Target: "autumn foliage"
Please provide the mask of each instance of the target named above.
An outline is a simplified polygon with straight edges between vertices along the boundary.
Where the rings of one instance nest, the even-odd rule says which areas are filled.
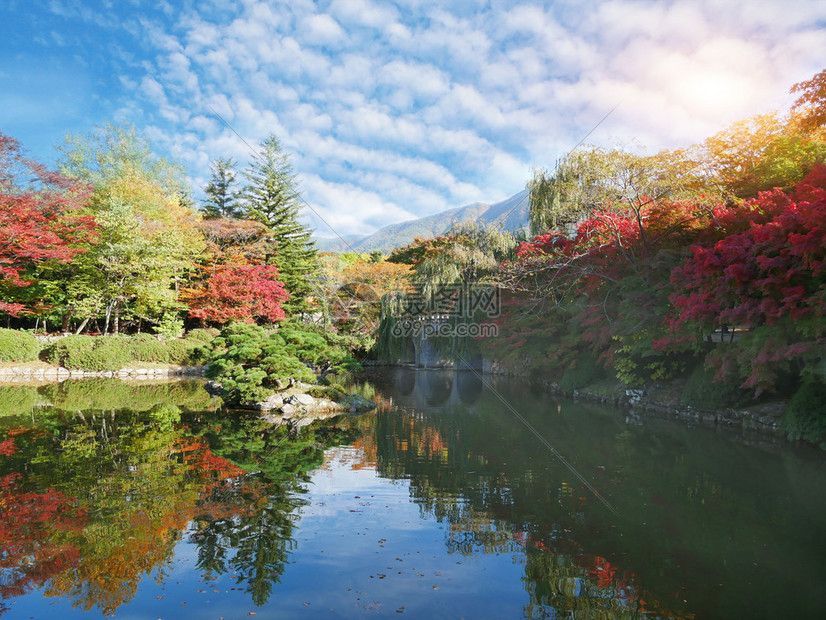
[[[826,166],[818,165],[790,196],[778,190],[764,193],[747,205],[751,210],[776,216],[763,223],[754,223],[745,231],[727,236],[711,246],[694,246],[689,260],[672,272],[671,279],[675,291],[670,297],[675,309],[669,318],[672,333],[695,324],[708,330],[727,326],[739,326],[752,331],[747,340],[754,346],[743,385],[760,391],[775,387],[770,365],[821,356],[826,345],[826,324],[824,320],[826,271]]]
[[[94,226],[90,218],[79,217],[77,211],[91,193],[90,187],[47,169],[43,166],[23,156],[19,142],[0,132],[0,286],[25,287],[31,283],[30,277],[34,266],[44,261],[66,262],[82,251],[78,244],[93,237]],[[0,300],[0,310],[15,315],[25,308],[22,303]]]
[[[235,320],[250,322],[260,318],[272,323],[286,318],[281,303],[289,298],[283,284],[278,278],[278,271],[274,265],[228,264],[220,264],[203,269],[207,275],[201,287],[187,289],[183,296],[189,307],[189,316],[220,324]]]

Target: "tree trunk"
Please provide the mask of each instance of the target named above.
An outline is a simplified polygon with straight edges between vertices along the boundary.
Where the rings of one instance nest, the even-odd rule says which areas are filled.
[[[84,319],[83,320],[75,332],[75,335],[80,335],[87,325],[90,319],[88,317]],[[67,322],[67,327],[68,325],[68,320]]]
[[[116,304],[114,309],[113,326],[113,334],[118,336],[119,332],[119,306],[120,305]]]
[[[68,333],[69,329],[69,322],[71,315],[71,311],[64,313],[62,318],[61,331],[63,334]]]
[[[106,308],[105,315],[105,322],[103,330],[102,335],[106,336],[108,333],[110,322],[111,317],[113,309],[115,306],[116,302],[113,301],[108,304]]]

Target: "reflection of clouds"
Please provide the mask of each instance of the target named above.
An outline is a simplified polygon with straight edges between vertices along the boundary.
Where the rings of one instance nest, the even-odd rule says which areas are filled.
[[[362,448],[346,447],[334,447],[326,451],[324,455],[324,463],[322,468],[331,472],[335,469],[340,468],[351,468],[367,463],[365,452]]]

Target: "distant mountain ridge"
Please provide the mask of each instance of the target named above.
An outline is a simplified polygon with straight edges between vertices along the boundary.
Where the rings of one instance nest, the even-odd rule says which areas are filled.
[[[368,236],[348,235],[341,238],[314,238],[319,251],[336,252],[348,251],[367,252],[378,250],[386,253],[412,242],[416,237],[429,238],[445,233],[453,224],[473,221],[487,225],[501,224],[505,230],[514,231],[528,227],[528,191],[524,190],[511,197],[495,204],[475,203],[445,211],[418,219],[386,226]]]

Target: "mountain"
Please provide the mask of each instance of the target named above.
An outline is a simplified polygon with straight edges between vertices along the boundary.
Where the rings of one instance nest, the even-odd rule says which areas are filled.
[[[487,225],[502,225],[505,230],[515,231],[528,226],[528,191],[524,190],[505,200],[491,205],[483,203],[475,203],[414,220],[388,225],[368,236],[348,235],[341,238],[314,238],[319,251],[336,252],[346,251],[367,252],[379,250],[387,254],[394,249],[408,244],[417,237],[428,238],[443,234],[455,223],[476,222]]]

